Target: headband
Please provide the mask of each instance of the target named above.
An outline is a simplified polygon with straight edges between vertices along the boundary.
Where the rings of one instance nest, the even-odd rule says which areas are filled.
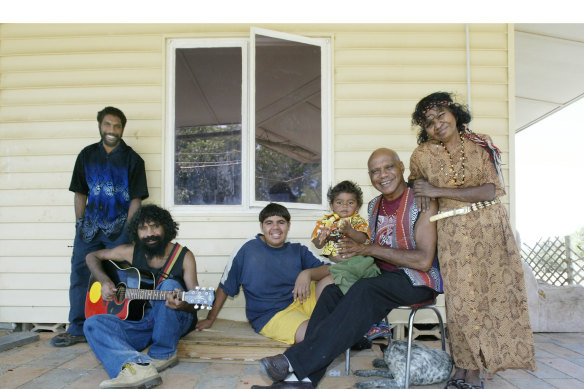
[[[420,118],[418,121],[418,126],[419,124],[422,128],[423,127],[423,123],[425,118],[426,113],[430,110],[438,106],[450,106],[454,103],[452,101],[442,100],[438,101],[432,102],[431,103],[427,105],[425,109],[422,111],[422,115],[424,118]]]

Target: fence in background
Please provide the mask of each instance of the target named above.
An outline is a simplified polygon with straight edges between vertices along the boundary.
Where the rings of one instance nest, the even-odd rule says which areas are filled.
[[[584,285],[584,258],[575,251],[571,246],[570,236],[564,237],[556,237],[545,239],[541,239],[536,243],[521,243],[520,253],[523,260],[527,262],[532,268],[537,279],[549,284],[559,286],[563,285],[578,284]]]

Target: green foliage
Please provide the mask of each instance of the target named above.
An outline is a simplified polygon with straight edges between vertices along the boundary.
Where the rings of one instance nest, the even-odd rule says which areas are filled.
[[[177,129],[176,133],[175,162],[175,203],[182,205],[219,204],[241,204],[241,129],[239,124],[229,125],[190,127]]]
[[[175,205],[188,205],[241,204],[242,195],[241,154],[241,127],[238,123],[230,125],[206,126],[180,128],[176,130],[175,153]],[[267,147],[256,145],[256,175],[255,180],[257,201],[285,201],[316,204],[321,204],[321,163],[302,163]],[[285,188],[290,196],[287,200],[273,195],[276,184],[280,184],[278,192]]]

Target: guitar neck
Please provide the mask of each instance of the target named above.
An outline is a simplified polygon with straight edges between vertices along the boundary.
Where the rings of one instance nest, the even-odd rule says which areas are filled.
[[[127,289],[125,292],[125,298],[132,300],[166,300],[166,297],[169,292],[174,293],[176,292],[160,290],[138,289]],[[183,296],[184,292],[179,292],[178,296],[181,301]]]

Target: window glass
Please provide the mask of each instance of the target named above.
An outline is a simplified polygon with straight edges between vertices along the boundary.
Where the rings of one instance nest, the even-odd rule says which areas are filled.
[[[321,50],[320,46],[260,35],[256,35],[255,42],[255,201],[274,201],[322,204],[322,139],[321,90]]]
[[[242,54],[240,46],[239,47],[176,48],[175,73],[175,96],[174,205],[197,205],[242,204]]]

